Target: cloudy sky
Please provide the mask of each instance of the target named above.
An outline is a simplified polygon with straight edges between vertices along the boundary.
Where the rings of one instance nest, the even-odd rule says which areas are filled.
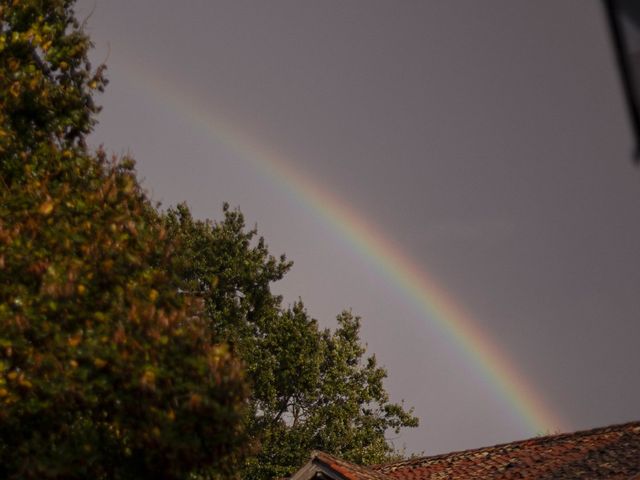
[[[104,107],[93,141],[116,153],[132,153],[149,192],[166,206],[187,200],[198,217],[219,219],[224,200],[243,211],[250,225],[256,224],[274,254],[286,253],[295,263],[293,271],[275,288],[289,303],[301,296],[311,314],[328,327],[345,307],[363,317],[363,339],[389,371],[388,389],[394,401],[404,399],[421,419],[421,426],[393,439],[399,448],[432,454],[510,441],[551,431],[581,429],[640,419],[640,169],[631,164],[633,142],[600,1],[592,0],[379,1],[297,0],[81,0],[77,9],[95,43],[95,62],[107,60],[110,85],[100,100]],[[526,401],[535,396],[545,406],[537,424],[527,417]],[[497,354],[492,363],[478,351],[480,334]],[[439,313],[428,308],[446,295],[453,310]],[[464,315],[468,323],[458,335],[451,328]],[[386,242],[377,249],[373,237]]]

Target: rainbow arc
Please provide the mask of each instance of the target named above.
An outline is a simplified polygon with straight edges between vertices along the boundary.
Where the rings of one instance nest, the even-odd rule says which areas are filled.
[[[263,144],[207,111],[199,103],[176,86],[162,80],[159,75],[141,70],[137,65],[127,64],[127,72],[159,101],[170,104],[173,110],[193,123],[194,127],[203,129],[218,142],[248,161],[278,186],[292,195],[339,234],[350,246],[352,250],[382,271],[390,283],[400,291],[419,309],[428,325],[439,330],[491,386],[496,395],[507,402],[515,415],[524,422],[533,434],[561,430],[565,425],[560,417],[547,405],[542,396],[518,370],[514,362],[504,354],[496,343],[428,272],[418,269],[415,262],[392,244],[387,236],[367,222],[362,214],[354,210],[326,187],[317,183],[300,171],[275,150]]]

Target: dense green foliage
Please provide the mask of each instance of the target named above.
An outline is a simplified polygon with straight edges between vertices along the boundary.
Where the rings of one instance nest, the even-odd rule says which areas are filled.
[[[69,0],[0,2],[0,309],[0,478],[99,478],[110,479],[157,478],[189,478],[191,473],[223,474],[244,451],[246,443],[242,430],[247,391],[242,367],[224,343],[213,343],[203,320],[202,302],[179,293],[175,251],[181,247],[167,236],[160,217],[141,190],[129,159],[111,163],[104,154],[88,155],[83,136],[91,130],[95,108],[89,91],[102,88],[101,72],[90,76],[86,54],[89,43],[73,19]]]
[[[367,358],[359,337],[360,320],[347,311],[338,316],[338,328],[334,331],[320,329],[316,321],[309,316],[300,301],[290,308],[283,307],[281,298],[271,293],[270,284],[282,278],[291,266],[284,256],[279,259],[270,256],[262,238],[256,239],[256,230],[246,230],[242,215],[225,207],[225,219],[220,223],[195,221],[183,204],[166,213],[167,231],[180,242],[182,289],[196,298],[204,299],[208,323],[213,341],[227,341],[233,344],[244,361],[253,390],[247,424],[248,431],[262,446],[260,453],[249,459],[243,472],[245,478],[266,479],[288,475],[304,462],[312,449],[319,449],[359,463],[368,464],[383,462],[396,453],[384,437],[388,430],[397,432],[401,427],[416,426],[418,421],[402,405],[391,403],[382,384],[387,372],[378,366],[373,356]]]
[[[85,157],[66,158],[53,149],[42,152],[50,166],[48,177],[17,183],[0,194],[0,258],[2,281],[0,288],[0,383],[0,473],[18,478],[137,478],[155,475],[159,478],[183,478],[185,472],[217,464],[240,443],[239,429],[245,391],[242,373],[225,346],[208,341],[199,305],[175,290],[177,280],[172,276],[176,245],[162,239],[164,235],[128,168]]]
[[[366,352],[359,338],[360,320],[349,312],[340,313],[336,330],[321,329],[299,302],[288,308],[270,289],[292,266],[284,257],[274,259],[255,230],[247,230],[241,213],[226,208],[220,223],[195,221],[185,205],[160,213],[140,187],[130,159],[108,160],[103,152],[91,154],[84,143],[98,111],[91,94],[104,88],[103,66],[93,71],[86,57],[91,44],[74,17],[72,0],[0,0],[0,478],[85,478],[108,479],[159,478],[218,478],[232,471],[248,479],[265,479],[287,475],[303,463],[312,449],[320,449],[359,463],[380,463],[395,453],[385,438],[386,433],[418,422],[402,405],[391,403],[382,383],[387,373]]]

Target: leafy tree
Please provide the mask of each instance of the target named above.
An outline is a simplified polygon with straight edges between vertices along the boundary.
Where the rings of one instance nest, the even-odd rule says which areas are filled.
[[[379,462],[394,452],[385,440],[385,431],[418,424],[416,419],[401,405],[390,403],[382,383],[386,374],[366,352],[358,337],[359,320],[348,312],[340,314],[336,331],[321,330],[299,302],[287,309],[269,287],[292,266],[284,257],[274,259],[254,230],[246,231],[242,214],[226,209],[222,223],[196,222],[184,205],[160,215],[140,188],[131,160],[107,161],[104,153],[90,154],[84,144],[98,110],[91,93],[104,89],[103,66],[93,72],[86,56],[91,45],[74,16],[71,0],[0,0],[0,476],[4,478],[169,478],[219,477],[246,454],[245,433],[263,449],[244,463],[243,475],[251,479],[286,475],[303,462],[311,448],[319,448],[362,463]],[[234,352],[243,360],[253,391],[247,403],[246,380]]]
[[[284,309],[281,297],[271,294],[270,285],[284,276],[291,266],[284,256],[277,259],[270,255],[263,239],[256,239],[256,229],[246,231],[242,214],[224,207],[224,220],[218,223],[194,220],[186,206],[181,205],[165,214],[168,234],[182,244],[180,266],[183,292],[204,300],[210,333],[214,341],[230,341],[245,363],[253,391],[246,423],[249,433],[261,443],[261,452],[248,460],[242,475],[246,478],[264,479],[287,476],[304,462],[312,449],[320,449],[359,463],[368,464],[383,462],[396,453],[385,439],[386,431],[415,426],[419,422],[402,405],[391,403],[382,384],[387,372],[378,366],[374,356],[365,358],[365,348],[359,340],[360,319],[345,311],[337,317],[339,327],[334,331],[319,328],[317,322],[309,316],[301,302]]]
[[[2,92],[0,114],[0,153],[3,157],[3,173],[5,182],[12,181],[14,175],[22,171],[23,156],[35,150],[38,145],[51,143],[62,149],[76,147],[84,148],[86,134],[90,132],[95,122],[94,116],[100,110],[93,100],[92,91],[103,91],[106,82],[103,76],[104,65],[92,71],[87,55],[91,44],[75,17],[72,7],[74,0],[25,0],[15,1],[3,0],[0,5],[0,92]]]
[[[0,478],[172,479],[223,475],[246,450],[243,423],[248,393],[242,366],[225,343],[214,342],[199,299],[180,293],[179,243],[168,236],[165,227],[137,181],[131,160],[108,161],[102,152],[90,156],[84,145],[84,136],[91,130],[97,110],[90,91],[102,89],[101,69],[92,75],[85,55],[90,44],[73,17],[71,0],[17,0],[0,2],[0,274]]]

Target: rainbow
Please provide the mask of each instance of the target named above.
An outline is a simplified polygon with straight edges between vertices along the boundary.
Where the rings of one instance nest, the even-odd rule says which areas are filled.
[[[250,163],[275,184],[293,196],[347,242],[353,251],[378,268],[392,284],[416,306],[430,325],[436,327],[491,386],[497,397],[508,404],[512,414],[526,425],[531,434],[547,433],[564,429],[565,422],[549,408],[541,396],[517,369],[514,362],[503,353],[495,342],[480,329],[469,314],[448,294],[428,272],[416,268],[417,262],[413,261],[391,243],[385,235],[370,224],[361,213],[354,210],[325,186],[319,184],[298,170],[278,152],[212,114],[175,84],[169,83],[158,74],[145,71],[133,62],[126,62],[126,75],[158,101],[162,101],[199,128],[203,129],[218,142]]]

